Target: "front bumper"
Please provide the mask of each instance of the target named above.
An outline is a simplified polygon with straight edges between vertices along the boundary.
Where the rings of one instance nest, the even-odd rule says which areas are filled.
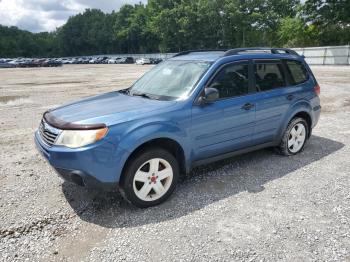
[[[108,190],[118,189],[119,180],[122,170],[123,163],[117,160],[122,159],[122,155],[126,153],[117,148],[113,143],[102,140],[94,144],[86,146],[81,148],[75,149],[54,145],[50,147],[45,144],[40,137],[37,131],[35,134],[35,143],[39,151],[62,178],[68,182],[72,182],[78,185],[93,188]]]
[[[66,181],[70,182],[83,187],[101,189],[107,191],[112,191],[117,189],[118,187],[118,183],[108,183],[102,182],[91,175],[80,170],[72,170],[60,168],[55,168],[55,170],[59,175],[60,177]]]

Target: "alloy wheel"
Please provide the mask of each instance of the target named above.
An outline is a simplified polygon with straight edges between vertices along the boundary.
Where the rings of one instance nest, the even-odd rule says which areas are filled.
[[[291,153],[295,153],[299,152],[302,148],[305,142],[306,138],[306,130],[305,126],[301,123],[296,123],[298,124],[294,125],[289,134],[288,141],[288,148]]]
[[[154,158],[147,161],[140,166],[135,175],[133,181],[133,188],[134,192],[139,199],[145,201],[154,201],[160,198],[166,194],[171,186],[174,174],[173,175],[173,170],[169,162],[164,159],[160,158]]]

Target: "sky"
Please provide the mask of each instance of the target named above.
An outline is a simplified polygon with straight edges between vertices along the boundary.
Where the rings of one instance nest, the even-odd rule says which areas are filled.
[[[0,24],[8,26],[16,26],[21,29],[33,32],[53,31],[58,27],[64,24],[70,16],[82,12],[87,8],[97,8],[109,13],[113,10],[117,10],[124,4],[134,4],[140,2],[146,2],[146,0],[0,0]]]

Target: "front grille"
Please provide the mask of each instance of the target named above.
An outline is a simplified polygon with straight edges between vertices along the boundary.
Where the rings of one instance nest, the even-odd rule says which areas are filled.
[[[55,142],[60,132],[60,130],[53,127],[48,124],[43,120],[42,120],[39,127],[39,132],[40,136],[44,143],[48,145],[48,146],[52,146]]]

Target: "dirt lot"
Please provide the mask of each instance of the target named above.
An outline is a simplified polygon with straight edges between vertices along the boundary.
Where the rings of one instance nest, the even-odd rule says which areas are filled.
[[[320,121],[303,153],[289,158],[277,155],[270,150],[263,150],[220,162],[194,170],[179,186],[169,201],[158,207],[142,210],[125,203],[118,194],[93,191],[62,182],[35,149],[33,134],[45,110],[69,101],[127,86],[151,67],[130,65],[73,65],[59,68],[17,69],[0,69],[0,261],[24,260],[35,261],[61,260],[66,261],[272,261],[350,261],[350,74],[350,67],[312,67],[321,86],[323,111]]]

